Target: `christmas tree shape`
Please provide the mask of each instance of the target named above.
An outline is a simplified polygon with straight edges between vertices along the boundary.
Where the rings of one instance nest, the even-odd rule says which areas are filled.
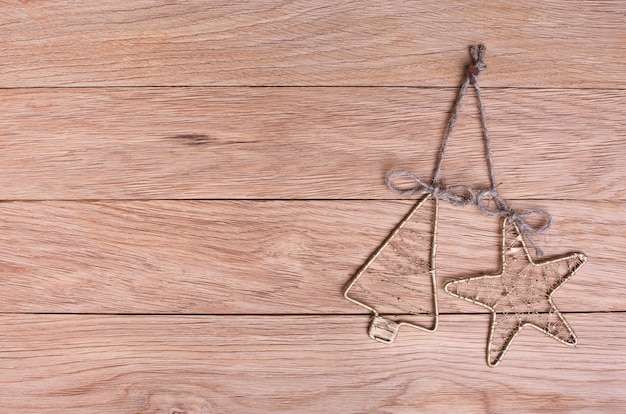
[[[372,314],[368,335],[373,339],[385,343],[392,343],[402,325],[410,326],[424,331],[433,332],[438,328],[438,312],[435,276],[435,262],[438,209],[438,197],[427,195],[419,200],[383,243],[357,273],[347,286],[344,293],[345,298],[369,310]]]

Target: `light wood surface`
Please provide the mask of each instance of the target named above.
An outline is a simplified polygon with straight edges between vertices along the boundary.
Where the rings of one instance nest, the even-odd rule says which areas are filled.
[[[624,382],[623,366],[617,365],[626,351],[625,314],[565,314],[577,328],[582,341],[577,349],[567,347],[531,329],[522,333],[500,367],[491,370],[484,362],[484,341],[487,335],[487,315],[443,316],[440,330],[432,335],[409,328],[401,330],[396,344],[388,346],[372,341],[365,335],[366,321],[357,316],[162,316],[6,315],[0,318],[3,346],[0,369],[11,374],[3,383],[0,404],[7,412],[57,413],[62,412],[137,413],[283,412],[287,413],[370,412],[442,412],[465,413],[504,412],[619,412],[626,402],[621,388]]]
[[[489,65],[499,69],[482,83],[486,86],[581,87],[607,88],[626,86],[626,35],[624,31],[625,11],[621,1],[572,2],[564,0],[548,2],[540,1],[433,0],[418,2],[300,0],[296,1],[206,2],[201,0],[178,2],[141,0],[121,4],[113,0],[94,2],[24,2],[15,0],[6,3],[0,18],[0,36],[3,40],[2,86],[39,86],[270,85],[383,85],[456,86],[460,78],[458,68],[467,62],[466,44],[481,41],[490,46]]]
[[[28,312],[234,314],[302,314],[359,313],[365,311],[342,298],[342,289],[410,208],[414,202],[386,201],[136,201],[114,202],[13,202],[0,205],[0,275],[3,282],[0,286],[0,312]],[[542,208],[552,213],[555,223],[550,232],[535,236],[548,257],[581,250],[590,258],[582,270],[555,295],[555,301],[563,311],[577,312],[626,311],[623,295],[626,290],[626,280],[614,276],[626,273],[626,241],[619,230],[626,226],[626,202],[536,201],[514,202],[517,207]],[[492,273],[498,270],[501,244],[498,219],[485,217],[474,210],[441,204],[438,230],[437,273],[440,288],[447,281],[480,273]],[[481,312],[485,310],[441,293],[441,312]]]
[[[626,236],[626,104],[626,7],[623,2],[515,1],[319,1],[181,1],[8,1],[0,4],[0,379],[0,413],[142,413],[193,414],[222,412],[455,413],[615,413],[626,407]],[[581,250],[589,257],[585,266],[553,296],[579,338],[578,348],[567,347],[530,328],[522,331],[498,368],[488,368],[484,358],[490,318],[484,309],[443,293],[444,282],[499,269],[499,222],[472,209],[441,204],[438,234],[437,269],[441,317],[439,332],[429,334],[403,326],[393,346],[378,344],[367,337],[368,314],[342,297],[345,285],[416,201],[390,192],[383,183],[391,169],[408,169],[426,181],[430,178],[447,118],[467,61],[470,43],[486,42],[488,70],[480,76],[500,190],[516,209],[547,209],[554,217],[554,228],[535,237],[548,257]],[[488,185],[475,98],[469,93],[442,168],[447,184]]]
[[[383,184],[386,174],[393,169],[408,169],[426,180],[431,176],[442,132],[456,89],[370,88],[92,88],[84,89],[26,89],[0,91],[0,139],[4,146],[0,154],[0,195],[6,199],[272,198],[395,198]],[[483,92],[492,140],[498,180],[503,195],[516,198],[625,199],[626,171],[622,166],[626,155],[626,90],[579,90],[487,89]],[[474,95],[470,93],[452,139],[442,173],[448,184],[489,185]]]

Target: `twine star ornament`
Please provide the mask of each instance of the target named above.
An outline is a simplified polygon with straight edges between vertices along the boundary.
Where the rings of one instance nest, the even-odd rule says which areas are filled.
[[[518,333],[526,326],[530,326],[566,345],[575,346],[577,342],[577,336],[553,302],[552,296],[561,286],[571,278],[586,261],[584,253],[576,252],[549,260],[535,263],[532,259],[517,224],[509,218],[504,218],[502,226],[502,259],[500,273],[493,275],[484,275],[451,281],[444,286],[445,291],[453,296],[487,308],[491,313],[491,321],[487,349],[487,363],[491,368],[498,365]]]

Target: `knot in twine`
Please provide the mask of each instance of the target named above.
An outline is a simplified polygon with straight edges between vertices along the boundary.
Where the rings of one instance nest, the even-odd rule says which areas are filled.
[[[396,170],[387,175],[386,184],[389,189],[397,194],[404,195],[429,194],[442,200],[458,206],[463,206],[477,203],[477,194],[475,190],[469,186],[463,185],[457,185],[445,187],[441,181],[434,181],[430,184],[424,182],[410,172],[405,170]],[[412,181],[413,187],[409,188],[403,188],[396,185],[391,181],[398,176],[403,176]]]
[[[470,84],[473,85],[475,84],[478,77],[482,71],[486,70],[486,65],[483,60],[486,52],[486,47],[481,44],[479,45],[472,45],[470,49],[470,53],[472,61],[471,65],[468,67],[467,72],[469,76]]]
[[[482,190],[477,193],[476,198],[476,203],[481,212],[489,216],[506,217],[514,223],[524,238],[531,244],[535,251],[537,257],[543,256],[544,252],[535,242],[529,234],[542,233],[548,230],[552,225],[552,218],[550,214],[543,210],[535,210],[521,211],[510,208],[495,190]],[[543,223],[536,224],[530,223],[526,220],[531,216],[537,216],[543,219]],[[495,208],[489,208],[483,201],[486,197],[494,202]]]

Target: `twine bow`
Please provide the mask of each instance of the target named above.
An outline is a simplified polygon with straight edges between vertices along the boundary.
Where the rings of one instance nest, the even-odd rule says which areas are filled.
[[[552,218],[550,214],[544,210],[539,209],[535,210],[522,211],[513,209],[495,192],[491,190],[483,190],[476,193],[476,203],[480,211],[487,216],[507,217],[515,224],[522,235],[534,248],[537,257],[543,256],[544,252],[536,243],[533,239],[530,234],[546,232],[552,225]],[[535,224],[526,220],[532,216],[536,216],[543,219],[542,223]],[[491,208],[483,202],[486,197],[495,203],[495,208]]]
[[[386,181],[387,187],[392,191],[400,195],[430,194],[437,197],[442,200],[458,206],[464,206],[470,204],[475,204],[477,201],[477,193],[472,187],[465,185],[457,185],[444,187],[441,181],[435,181],[431,184],[424,182],[410,172],[405,170],[397,170],[388,174]],[[402,188],[394,184],[392,181],[396,176],[403,176],[414,182],[414,186],[410,188]],[[465,193],[458,195],[457,190]]]
[[[429,194],[453,205],[460,206],[475,204],[484,215],[495,217],[507,217],[515,224],[524,238],[534,249],[537,257],[543,256],[544,252],[532,238],[530,234],[546,232],[552,225],[552,216],[544,210],[533,210],[523,211],[512,209],[497,192],[491,189],[480,189],[465,185],[443,186],[440,180],[429,185],[407,170],[397,170],[389,173],[386,179],[386,184],[389,189],[399,195],[417,195]],[[409,188],[400,187],[393,182],[394,178],[399,176],[405,177],[412,181],[413,186]],[[527,221],[532,215],[544,219],[541,223],[537,224]],[[495,208],[489,208],[488,201],[494,201]]]

